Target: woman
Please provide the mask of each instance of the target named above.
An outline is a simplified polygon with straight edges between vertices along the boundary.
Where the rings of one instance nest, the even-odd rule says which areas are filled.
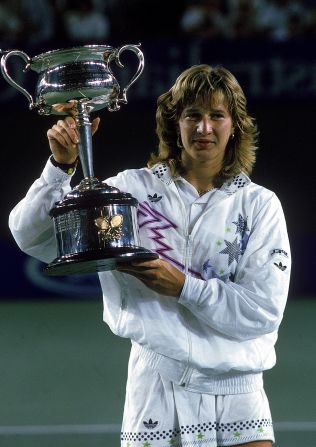
[[[269,405],[263,386],[262,372],[274,366],[276,360],[274,347],[287,298],[290,270],[290,251],[285,221],[280,203],[274,193],[252,182],[249,178],[255,159],[257,130],[252,118],[248,115],[245,96],[235,77],[225,68],[196,65],[183,72],[170,90],[159,97],[157,111],[157,132],[159,139],[159,153],[151,155],[147,168],[127,170],[107,180],[108,184],[129,192],[139,200],[138,219],[142,245],[158,253],[160,259],[120,264],[116,271],[99,273],[104,299],[104,319],[114,333],[132,340],[121,440],[123,447],[155,447],[191,445],[269,447],[275,442]],[[69,116],[52,127],[47,133],[52,154],[41,176],[11,213],[9,227],[22,250],[48,263],[57,256],[50,219],[47,212],[70,188],[71,171],[76,162],[78,137],[74,118]],[[93,133],[97,129],[99,122],[97,118],[93,123]]]

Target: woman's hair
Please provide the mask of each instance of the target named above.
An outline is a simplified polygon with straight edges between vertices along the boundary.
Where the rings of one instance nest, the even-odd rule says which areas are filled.
[[[174,176],[182,172],[181,163],[181,156],[182,146],[179,142],[179,128],[178,123],[183,109],[197,101],[202,99],[210,102],[212,97],[221,99],[228,109],[232,118],[232,126],[235,135],[229,140],[226,149],[222,168],[214,182],[220,184],[242,171],[249,175],[252,170],[256,157],[256,142],[258,134],[257,128],[252,117],[247,114],[247,101],[243,91],[238,82],[231,72],[220,66],[212,67],[204,64],[193,66],[185,71],[179,76],[171,89],[158,97],[157,101],[156,122],[156,130],[159,140],[159,146],[158,155],[152,153],[148,163],[149,167],[161,162],[167,162]]]

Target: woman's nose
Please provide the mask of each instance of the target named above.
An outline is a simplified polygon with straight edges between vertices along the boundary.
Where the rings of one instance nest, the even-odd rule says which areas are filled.
[[[200,134],[205,135],[212,133],[213,129],[211,120],[207,117],[205,117],[200,120],[198,124],[197,130]]]

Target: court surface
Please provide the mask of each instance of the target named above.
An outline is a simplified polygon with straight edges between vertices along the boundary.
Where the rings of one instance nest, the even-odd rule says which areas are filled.
[[[0,301],[0,403],[0,447],[120,447],[119,435],[125,388],[127,364],[130,342],[113,335],[102,321],[102,303],[98,300],[67,300],[58,299],[50,301]],[[316,447],[316,338],[315,331],[316,299],[296,299],[288,302],[277,345],[278,362],[275,368],[265,374],[265,385],[275,423],[277,447]]]

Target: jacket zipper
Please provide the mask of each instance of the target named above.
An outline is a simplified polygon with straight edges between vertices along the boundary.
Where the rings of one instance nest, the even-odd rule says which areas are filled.
[[[186,387],[188,381],[192,371],[190,367],[191,366],[187,366],[181,379],[180,386],[182,387]]]
[[[188,212],[184,205],[178,190],[178,186],[175,184],[180,204],[182,209],[182,213],[185,217],[184,224],[184,228],[185,246],[183,263],[184,265],[184,274],[188,274],[189,249],[191,245],[191,235],[189,231],[189,221]],[[188,346],[188,352],[187,365],[180,381],[180,386],[185,387],[190,376],[192,371],[189,365],[190,365],[192,352],[192,344],[191,337],[189,332],[186,327],[187,340]],[[190,312],[185,308],[183,308],[182,312]]]
[[[189,220],[187,214],[185,214],[186,218],[185,219],[185,242],[184,265],[184,273],[188,275],[188,262],[190,257],[191,243],[191,235],[189,232]],[[187,365],[184,372],[183,377],[182,375],[180,386],[185,387],[189,378],[191,374],[191,370],[190,365],[192,353],[192,343],[191,336],[189,332],[186,327],[187,340],[188,346],[188,352]],[[189,312],[185,307],[182,312]]]

